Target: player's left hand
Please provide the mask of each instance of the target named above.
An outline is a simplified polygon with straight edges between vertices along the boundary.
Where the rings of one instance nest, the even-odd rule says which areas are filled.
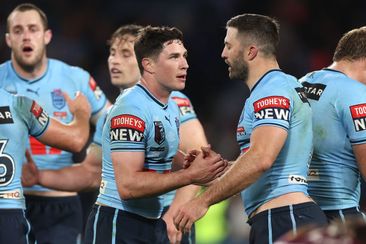
[[[196,221],[205,215],[208,209],[208,206],[202,201],[200,197],[196,197],[179,208],[173,219],[176,228],[183,233],[188,233],[190,230],[195,221]]]
[[[174,224],[173,217],[173,213],[172,213],[168,211],[168,212],[164,214],[163,219],[165,221],[167,228],[167,232],[170,244],[178,244],[181,242],[182,236],[182,232],[178,230],[177,229]]]
[[[39,174],[38,169],[31,155],[28,150],[27,150],[25,154],[26,156],[27,162],[22,165],[22,175],[21,180],[23,188],[24,187],[30,187],[37,184],[39,179]]]

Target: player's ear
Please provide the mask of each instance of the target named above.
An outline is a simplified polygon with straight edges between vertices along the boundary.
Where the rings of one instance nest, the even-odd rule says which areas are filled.
[[[5,37],[7,46],[10,48],[11,48],[11,42],[9,33],[6,33]]]
[[[257,47],[253,45],[254,46],[249,46],[247,54],[248,58],[249,61],[253,60],[258,54],[258,49]]]
[[[44,40],[44,41],[47,46],[50,42],[52,38],[52,31],[49,29],[45,31]]]
[[[154,61],[150,58],[143,58],[142,61],[142,65],[144,69],[144,71],[145,71],[151,74],[154,73],[155,65]]]

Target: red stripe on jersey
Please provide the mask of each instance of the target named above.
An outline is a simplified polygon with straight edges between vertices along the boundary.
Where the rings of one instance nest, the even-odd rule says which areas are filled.
[[[29,137],[30,142],[31,152],[34,155],[43,155],[47,154],[46,147],[46,146],[35,138],[33,137]]]

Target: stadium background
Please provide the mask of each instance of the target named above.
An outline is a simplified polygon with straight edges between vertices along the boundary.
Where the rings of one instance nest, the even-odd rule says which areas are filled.
[[[220,152],[228,159],[234,159],[239,152],[235,139],[236,124],[245,100],[250,92],[241,81],[229,81],[227,67],[220,57],[223,46],[226,21],[232,16],[246,12],[259,13],[277,18],[281,25],[281,43],[278,55],[280,66],[285,72],[292,74],[298,78],[310,71],[322,68],[331,63],[332,55],[337,42],[343,33],[353,28],[366,25],[366,1],[360,0],[349,1],[335,0],[331,1],[299,0],[264,0],[260,1],[238,0],[128,0],[83,1],[53,0],[43,1],[27,1],[38,5],[48,15],[49,26],[53,32],[53,39],[48,48],[48,55],[64,61],[84,68],[92,74],[112,102],[119,93],[109,82],[107,66],[108,48],[106,41],[117,27],[128,23],[175,26],[184,32],[186,46],[189,54],[188,59],[190,65],[185,93],[191,98],[197,113],[204,126],[209,140],[215,150]],[[13,7],[25,1],[10,0],[0,0],[0,61],[3,62],[11,56],[5,42],[6,19]],[[246,226],[243,220],[240,227],[231,217],[225,232],[218,239],[222,238],[229,230],[231,236],[235,236],[236,226],[239,231]],[[242,221],[245,217],[240,213],[238,217]],[[233,206],[237,206],[235,200]]]

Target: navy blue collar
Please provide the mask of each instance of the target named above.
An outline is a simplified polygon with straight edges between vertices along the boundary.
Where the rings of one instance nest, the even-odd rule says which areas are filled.
[[[50,63],[48,59],[47,62],[47,67],[45,72],[39,77],[33,80],[26,79],[19,75],[16,71],[14,67],[12,62],[10,60],[10,64],[11,68],[14,72],[18,78],[28,83],[32,83],[36,82],[40,80],[47,75],[50,65]]]
[[[167,104],[164,104],[162,103],[151,94],[150,91],[141,84],[140,83],[136,85],[141,88],[150,98],[165,110],[168,106],[168,102]]]
[[[272,72],[277,71],[281,71],[282,73],[282,70],[280,69],[272,69],[268,71],[256,82],[256,83],[250,91],[251,94],[253,91],[263,79],[266,75]]]

